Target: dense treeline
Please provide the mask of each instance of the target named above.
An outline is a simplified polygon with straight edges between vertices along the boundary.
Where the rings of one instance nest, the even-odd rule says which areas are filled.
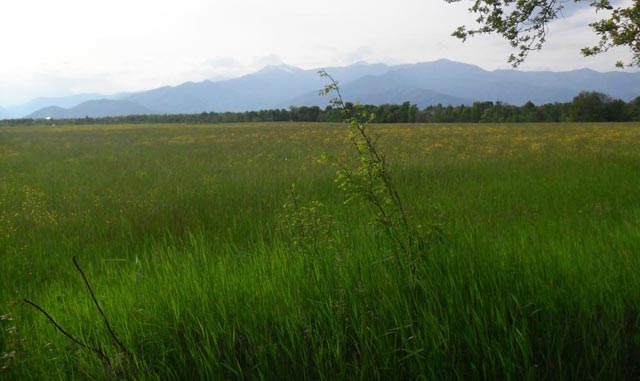
[[[528,102],[521,106],[515,106],[497,102],[477,102],[470,106],[445,107],[441,106],[431,106],[420,112],[418,122],[436,122],[440,123],[459,122],[468,122],[472,123],[485,122],[509,122],[513,123],[524,122],[611,122],[640,121],[640,96],[628,103],[618,99],[614,99],[604,94],[595,92],[582,92],[569,103],[552,103],[536,106],[532,102]]]
[[[475,102],[470,106],[429,106],[421,111],[414,103],[406,102],[400,105],[363,105],[366,110],[376,116],[374,122],[381,123],[478,123],[563,122],[611,122],[640,121],[640,96],[628,103],[597,92],[582,92],[569,103],[551,103],[538,105],[528,102],[520,107],[500,102]],[[317,106],[292,106],[288,109],[278,109],[238,112],[207,112],[193,114],[138,115],[98,118],[58,119],[54,120],[36,119],[17,119],[0,121],[0,125],[39,125],[55,123],[64,124],[122,124],[151,123],[184,123],[195,124],[199,123],[272,122],[336,122],[344,120],[344,112],[328,105],[324,110]],[[347,101],[346,106],[347,113],[355,106]]]

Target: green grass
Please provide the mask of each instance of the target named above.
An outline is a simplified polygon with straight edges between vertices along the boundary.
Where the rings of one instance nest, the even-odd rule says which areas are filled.
[[[0,128],[0,369],[0,379],[105,379],[100,359],[64,338],[39,312],[21,302],[26,297],[44,307],[61,325],[90,345],[102,347],[114,359],[118,354],[70,259],[77,256],[115,330],[135,357],[123,374],[129,379],[401,380],[540,379],[640,380],[640,124],[505,125],[374,125],[414,224],[439,223],[446,234],[419,263],[415,286],[392,260],[394,246],[369,223],[370,213],[356,204],[343,205],[344,198],[333,182],[334,169],[316,162],[322,151],[340,156],[349,151],[344,125],[286,124],[180,125]],[[332,242],[322,242],[317,254],[295,250],[281,222],[288,189],[294,181],[303,203],[319,199],[332,217]]]

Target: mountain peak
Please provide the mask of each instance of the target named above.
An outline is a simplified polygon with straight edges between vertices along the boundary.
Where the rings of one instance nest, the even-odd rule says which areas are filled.
[[[434,61],[432,61],[432,63],[455,64],[459,64],[460,62],[453,61],[446,58],[441,58]]]
[[[282,64],[278,64],[276,65],[267,65],[262,69],[258,72],[268,72],[281,71],[290,73],[294,73],[299,72],[304,70],[301,69],[290,65]]]
[[[481,69],[481,68],[475,65],[467,63],[459,62],[451,60],[444,58],[442,58],[437,60],[429,62],[424,62],[424,64],[426,64],[438,66],[454,67],[472,69]]]

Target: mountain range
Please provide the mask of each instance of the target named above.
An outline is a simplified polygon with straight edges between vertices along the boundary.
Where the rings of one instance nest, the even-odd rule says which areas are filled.
[[[393,66],[360,62],[349,66],[326,68],[327,72],[340,83],[343,98],[347,101],[376,104],[411,102],[422,108],[434,104],[451,105],[470,104],[476,101],[497,101],[518,105],[531,101],[537,104],[569,101],[581,91],[598,91],[629,102],[640,95],[640,73],[618,72],[598,72],[588,69],[560,72],[505,70],[488,71],[473,65],[443,59],[437,61]],[[166,86],[146,91],[108,95],[96,94],[84,94],[58,98],[39,98],[19,106],[0,108],[0,118],[72,118],[114,116],[138,114],[166,114],[257,110],[307,105],[325,107],[330,97],[320,97],[318,93],[328,81],[318,76],[317,69],[306,70],[286,65],[268,66],[257,72],[233,79],[218,81],[189,82],[176,86]]]

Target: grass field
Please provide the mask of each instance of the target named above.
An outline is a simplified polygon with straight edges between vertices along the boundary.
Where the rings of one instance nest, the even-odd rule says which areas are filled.
[[[416,271],[417,286],[393,263],[394,246],[370,224],[370,212],[356,203],[347,205],[333,181],[335,169],[316,160],[324,151],[340,156],[349,152],[344,125],[280,124],[9,127],[0,130],[0,380],[87,380],[121,376],[126,379],[403,380],[559,380],[640,380],[640,124],[471,125],[374,125],[414,225],[437,223],[445,233],[425,254]],[[283,218],[287,192],[293,182],[301,202],[322,201],[332,234],[319,238],[319,251],[311,253],[295,249]],[[77,256],[118,336],[134,356],[130,361],[114,361],[115,376],[106,374],[101,359],[62,336],[38,311],[22,302],[25,297],[45,308],[64,328],[88,345],[102,348],[113,359],[121,358],[70,259]]]

